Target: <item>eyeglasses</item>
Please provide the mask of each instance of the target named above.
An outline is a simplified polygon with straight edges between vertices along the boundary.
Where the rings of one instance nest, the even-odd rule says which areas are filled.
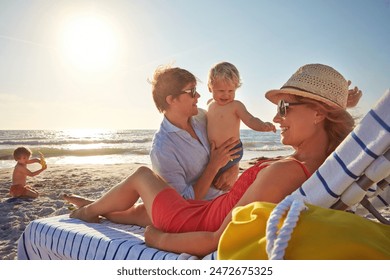
[[[183,89],[181,95],[182,93],[186,93],[188,94],[193,98],[195,98],[197,93],[197,90],[195,86],[194,88],[185,90],[184,91]]]
[[[285,117],[287,113],[287,109],[289,106],[300,105],[304,105],[305,103],[298,102],[292,103],[285,102],[284,100],[279,100],[277,107],[278,115],[279,113],[280,117]]]

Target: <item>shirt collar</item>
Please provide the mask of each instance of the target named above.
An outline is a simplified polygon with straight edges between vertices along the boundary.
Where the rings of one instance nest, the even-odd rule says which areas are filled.
[[[178,127],[173,124],[164,116],[161,126],[166,132],[171,133],[176,133],[183,132],[184,130]],[[196,117],[192,115],[191,120],[191,124],[196,134],[198,134],[197,131],[199,129],[198,126],[198,121]]]
[[[176,132],[181,131],[181,129],[174,125],[164,116],[162,123],[162,128],[168,132],[168,133],[172,132]]]

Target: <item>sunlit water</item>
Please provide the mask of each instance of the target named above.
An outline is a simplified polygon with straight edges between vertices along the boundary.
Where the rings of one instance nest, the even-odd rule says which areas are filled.
[[[64,130],[60,131],[44,130],[0,130],[0,169],[12,167],[16,164],[12,155],[14,149],[20,146],[25,146],[31,149],[33,153],[33,157],[39,157],[38,152],[42,152],[45,156],[46,160],[49,165],[58,164],[108,164],[135,163],[150,164],[149,154],[153,137],[155,130]],[[280,144],[280,133],[262,133],[249,130],[241,130],[241,137],[244,147],[244,160],[262,156],[270,157],[274,156],[290,154],[293,149]]]

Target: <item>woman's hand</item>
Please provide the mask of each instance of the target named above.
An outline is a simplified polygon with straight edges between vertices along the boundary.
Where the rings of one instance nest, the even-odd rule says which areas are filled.
[[[233,148],[239,144],[239,140],[234,140],[234,138],[230,138],[217,148],[214,143],[211,143],[210,155],[210,159],[208,164],[202,175],[193,186],[195,199],[204,199],[210,187],[213,183],[215,177],[220,168],[224,167],[229,161],[240,157],[240,155],[234,155],[243,148]],[[227,188],[226,183],[223,183],[224,187],[222,188]]]
[[[239,168],[238,164],[237,164],[228,169],[219,176],[213,183],[214,186],[218,189],[225,191],[229,191],[232,187],[236,181],[238,177],[239,173]]]
[[[235,146],[239,144],[239,140],[234,140],[234,138],[229,138],[229,139],[225,141],[222,145],[217,148],[214,142],[211,142],[210,153],[210,159],[209,164],[213,166],[218,169],[218,170],[224,166],[229,162],[227,161],[233,160],[240,157],[240,155],[234,155],[242,149],[241,147],[233,149]]]
[[[362,96],[362,92],[356,85],[353,89],[349,89],[348,91],[347,108],[355,107],[359,101]],[[351,84],[351,81],[349,79],[348,84],[348,88]]]

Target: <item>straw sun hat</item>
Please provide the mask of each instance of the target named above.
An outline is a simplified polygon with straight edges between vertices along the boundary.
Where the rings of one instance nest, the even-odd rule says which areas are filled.
[[[283,86],[278,90],[271,90],[266,93],[265,97],[276,104],[278,100],[278,95],[283,94],[290,94],[309,98],[323,102],[331,106],[345,109],[347,107],[348,93],[348,83],[341,74],[331,67],[321,64],[308,64],[299,68]]]

